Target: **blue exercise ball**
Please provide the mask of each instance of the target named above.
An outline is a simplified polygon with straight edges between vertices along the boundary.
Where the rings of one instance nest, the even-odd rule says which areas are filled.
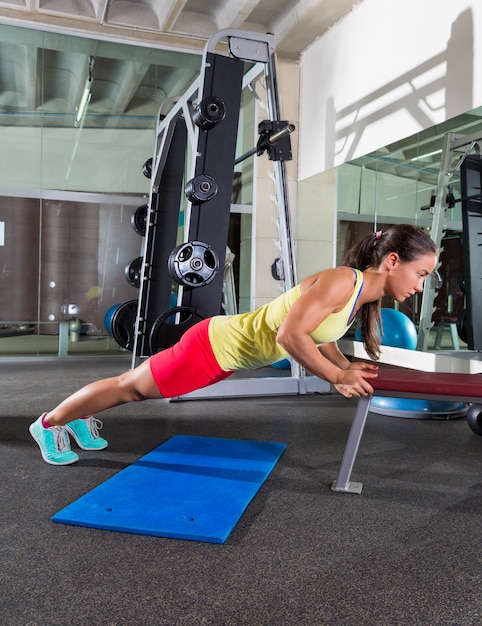
[[[395,309],[385,308],[381,308],[382,331],[383,331],[381,344],[387,346],[402,348],[411,350],[415,350],[417,346],[417,332],[414,324],[407,315]],[[361,341],[361,331],[358,327],[355,334],[356,341]]]
[[[453,419],[461,417],[467,413],[468,407],[467,403],[459,402],[441,401],[420,399],[404,398],[395,398],[379,396],[374,396],[370,403],[370,411],[374,413],[395,417],[421,419]]]
[[[279,369],[286,370],[291,369],[291,363],[289,359],[283,359],[281,360],[276,362],[270,365],[273,367]]]
[[[123,303],[117,303],[108,308],[104,316],[104,326],[106,331],[110,334],[112,334],[112,326],[111,328],[112,321],[114,314],[119,307]]]

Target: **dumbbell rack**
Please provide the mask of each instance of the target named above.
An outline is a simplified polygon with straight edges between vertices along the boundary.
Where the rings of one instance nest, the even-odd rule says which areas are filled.
[[[188,328],[201,319],[222,313],[223,271],[214,271],[205,277],[202,255],[204,250],[223,267],[227,243],[235,163],[235,155],[242,90],[264,72],[267,89],[269,119],[265,123],[275,134],[288,124],[281,121],[276,72],[274,36],[235,30],[223,30],[210,39],[205,49],[199,78],[158,122],[150,176],[151,184],[146,221],[142,268],[134,331],[132,367],[159,350],[174,344]],[[312,376],[306,377],[299,366],[293,363],[290,376],[236,380],[232,378],[216,385],[216,396],[263,395],[316,392],[328,392],[329,384]],[[292,242],[286,175],[284,160],[291,157],[289,138],[283,138],[268,155],[273,162],[285,290],[296,284],[295,260]],[[182,272],[190,261],[192,255],[195,281],[191,283],[187,271],[178,288],[177,306],[171,307],[173,271],[180,267]],[[176,246],[183,192],[188,202],[184,215],[184,246]],[[192,397],[213,397],[213,387],[188,395]],[[190,161],[191,175],[188,183],[183,186],[186,165]],[[223,39],[227,41],[229,53],[217,51]],[[194,260],[202,269],[197,275]]]

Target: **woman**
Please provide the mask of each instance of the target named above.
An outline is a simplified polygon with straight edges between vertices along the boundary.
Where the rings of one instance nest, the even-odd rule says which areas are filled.
[[[433,272],[437,263],[437,248],[425,231],[415,226],[403,224],[366,236],[347,253],[344,266],[326,270],[304,279],[300,284],[254,312],[229,316],[217,316],[200,322],[187,331],[176,345],[149,358],[133,369],[119,376],[91,383],[76,392],[51,411],[43,414],[30,426],[30,432],[38,444],[45,462],[58,465],[71,464],[79,458],[70,448],[69,433],[83,449],[101,449],[107,447],[107,441],[99,436],[98,429],[101,423],[92,416],[103,410],[129,402],[178,396],[222,380],[238,370],[265,366],[289,356],[313,374],[333,384],[337,391],[348,398],[363,396],[374,392],[369,380],[377,376],[377,366],[365,363],[350,363],[336,345],[358,315],[364,344],[370,358],[379,358],[381,336],[380,305],[382,296],[387,295],[400,302],[422,290],[425,278]]]

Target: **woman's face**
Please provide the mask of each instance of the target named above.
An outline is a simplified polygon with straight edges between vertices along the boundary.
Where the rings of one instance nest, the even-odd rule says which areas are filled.
[[[437,264],[438,256],[435,254],[430,253],[410,262],[403,263],[399,260],[394,262],[393,266],[390,270],[387,282],[387,288],[386,293],[396,300],[401,302],[416,293],[422,292],[425,279],[433,272]]]

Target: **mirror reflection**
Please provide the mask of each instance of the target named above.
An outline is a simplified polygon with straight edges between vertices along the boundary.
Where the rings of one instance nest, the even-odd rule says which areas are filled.
[[[417,349],[432,350],[481,350],[474,310],[478,306],[474,270],[477,264],[476,249],[480,242],[473,241],[477,230],[474,220],[480,219],[480,150],[479,141],[482,137],[482,109],[478,108],[465,114],[340,166],[337,171],[337,263],[341,263],[346,249],[362,235],[385,228],[390,224],[404,222],[413,223],[428,229],[441,249],[439,268],[440,284],[427,280],[423,297],[416,293],[409,301],[398,303],[385,298],[382,307],[399,309],[414,323],[418,333]]]
[[[109,325],[118,303],[137,300],[140,258],[142,249],[142,222],[150,187],[147,164],[153,153],[155,132],[160,106],[176,100],[199,74],[200,55],[0,25],[2,71],[0,97],[0,136],[2,143],[2,158],[0,172],[0,256],[2,296],[0,300],[0,356],[65,356],[69,354],[124,354],[112,336]]]

